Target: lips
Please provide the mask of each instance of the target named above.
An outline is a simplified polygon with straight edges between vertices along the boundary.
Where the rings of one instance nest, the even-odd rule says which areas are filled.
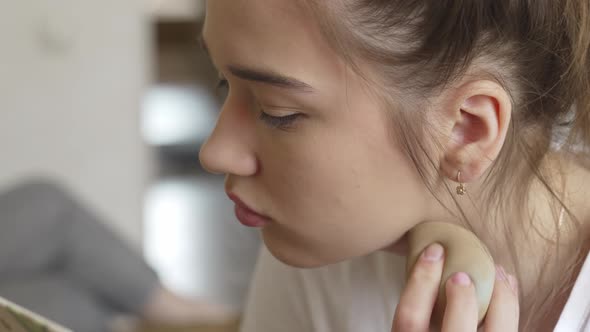
[[[258,228],[266,226],[270,222],[270,218],[258,213],[251,208],[242,201],[236,194],[228,193],[228,198],[235,203],[235,207],[234,211],[238,220],[245,226],[250,227]]]

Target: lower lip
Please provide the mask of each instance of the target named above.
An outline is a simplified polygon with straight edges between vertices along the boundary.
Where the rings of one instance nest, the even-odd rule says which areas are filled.
[[[237,218],[244,226],[256,228],[264,227],[269,223],[268,219],[250,210],[239,204],[235,204],[235,213]]]

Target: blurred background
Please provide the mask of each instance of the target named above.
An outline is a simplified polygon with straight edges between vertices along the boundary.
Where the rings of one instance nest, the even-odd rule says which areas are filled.
[[[204,0],[25,0],[13,1],[1,0],[0,5],[0,180],[0,190],[11,188],[31,178],[42,178],[57,182],[98,215],[101,222],[152,267],[168,289],[188,299],[211,300],[238,312],[242,309],[260,241],[256,232],[244,228],[235,221],[233,206],[224,196],[223,177],[207,175],[199,166],[198,149],[214,125],[221,99],[215,89],[217,75],[198,43],[204,12]],[[0,231],[6,235],[12,231],[6,224]]]

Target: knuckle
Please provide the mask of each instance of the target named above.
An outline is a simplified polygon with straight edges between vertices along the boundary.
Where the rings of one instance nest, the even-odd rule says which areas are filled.
[[[464,287],[459,286],[455,285],[451,282],[448,282],[446,289],[447,301],[448,305],[457,306],[465,305],[470,304],[477,301],[476,293],[475,288],[471,285]]]
[[[439,284],[442,272],[442,267],[438,268],[439,267],[423,264],[417,264],[415,269],[410,277],[410,281],[414,284],[426,285],[435,284]]]
[[[428,328],[428,323],[423,318],[418,315],[418,311],[413,308],[409,307],[398,307],[396,314],[394,325],[396,331],[404,331],[402,332],[411,331],[426,331]]]

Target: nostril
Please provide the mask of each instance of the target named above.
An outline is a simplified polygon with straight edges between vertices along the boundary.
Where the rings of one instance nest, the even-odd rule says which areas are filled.
[[[228,174],[245,177],[256,175],[259,171],[258,161],[254,154],[246,149],[242,149],[238,146],[234,146],[224,145],[223,148],[210,144],[206,144],[201,150],[199,156],[201,166],[208,172],[214,174]]]

